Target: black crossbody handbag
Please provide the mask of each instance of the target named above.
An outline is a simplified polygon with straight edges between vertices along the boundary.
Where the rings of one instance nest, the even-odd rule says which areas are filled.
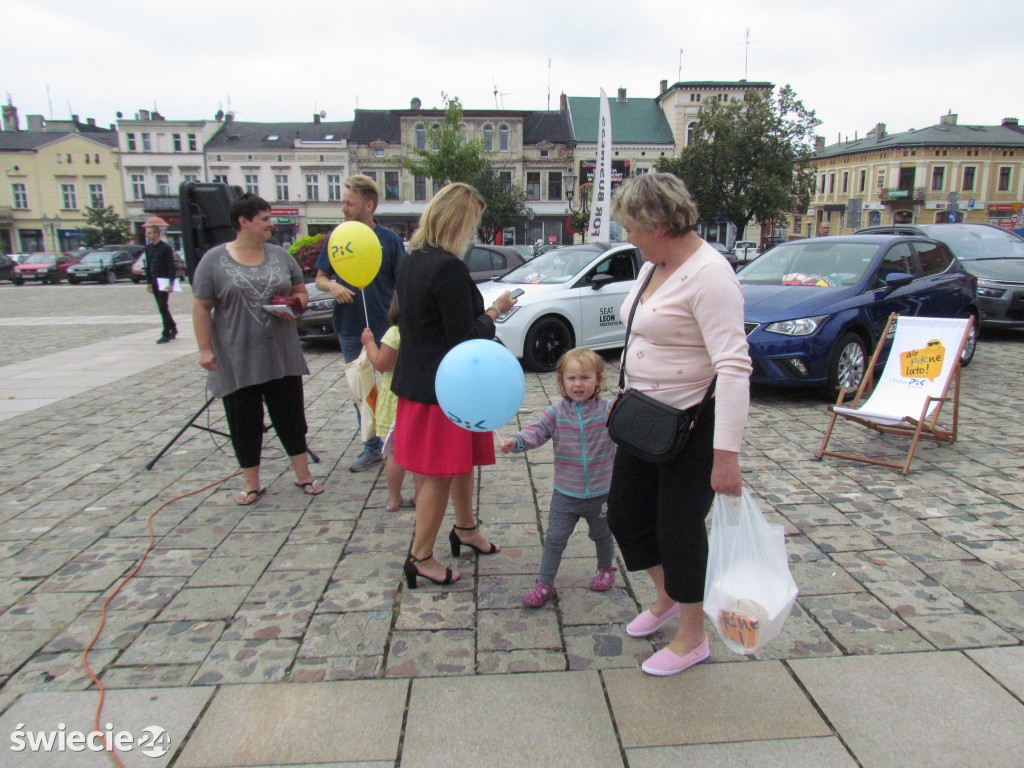
[[[627,325],[625,342],[621,360],[617,398],[608,416],[607,425],[611,439],[620,448],[645,461],[656,464],[668,462],[679,455],[714,391],[717,375],[713,379],[691,419],[690,410],[684,411],[665,404],[633,388],[625,389],[625,372],[628,346],[633,318],[640,300],[654,273],[653,267],[640,288],[631,310]]]

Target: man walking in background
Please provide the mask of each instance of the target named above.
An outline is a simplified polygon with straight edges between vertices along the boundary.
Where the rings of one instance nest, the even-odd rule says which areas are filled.
[[[173,252],[169,244],[161,239],[160,226],[146,225],[145,230],[147,242],[145,250],[147,287],[154,296],[163,324],[163,333],[156,343],[163,344],[173,340],[177,335],[177,328],[169,308],[169,299],[176,275]],[[167,281],[162,288],[158,282],[158,278],[163,278]]]
[[[382,246],[382,259],[379,272],[370,284],[361,290],[345,284],[334,272],[329,259],[329,238],[325,238],[322,250],[317,262],[316,288],[331,293],[335,300],[333,320],[342,354],[346,363],[356,359],[363,350],[361,335],[368,321],[378,346],[389,326],[388,313],[395,287],[395,276],[399,260],[406,254],[402,240],[394,231],[378,224],[373,216],[379,201],[379,191],[374,179],[364,175],[353,175],[346,180],[342,200],[342,211],[346,221],[358,221],[373,229]],[[362,453],[349,467],[350,471],[359,472],[383,462],[382,450],[383,436],[375,435],[365,442]]]

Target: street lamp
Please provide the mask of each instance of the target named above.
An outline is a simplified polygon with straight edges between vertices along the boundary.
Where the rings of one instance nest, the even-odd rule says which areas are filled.
[[[573,208],[573,201],[575,194],[577,178],[570,168],[562,172],[562,178],[569,209],[571,213],[579,213],[582,209],[582,198],[580,208]]]

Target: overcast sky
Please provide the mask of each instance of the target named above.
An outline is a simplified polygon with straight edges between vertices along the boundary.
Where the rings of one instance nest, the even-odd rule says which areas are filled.
[[[558,107],[558,95],[589,96],[626,87],[630,97],[656,97],[660,80],[747,80],[789,84],[823,123],[817,130],[831,145],[841,136],[859,136],[883,121],[891,133],[936,124],[941,114],[958,113],[960,123],[996,125],[1007,115],[1024,119],[1024,50],[1019,32],[1022,12],[1019,0],[928,1],[721,0],[700,3],[675,0],[521,0],[483,4],[465,0],[431,0],[353,3],[349,0],[294,0],[290,2],[191,0],[152,4],[114,0],[0,0],[6,34],[0,50],[0,96],[26,114],[64,120],[73,113],[105,126],[140,109],[158,109],[166,118],[211,119],[220,107],[247,121],[304,121],[323,109],[329,121],[352,120],[354,108],[406,108],[414,95],[427,107],[442,105],[441,92],[460,97],[466,109],[546,109]]]

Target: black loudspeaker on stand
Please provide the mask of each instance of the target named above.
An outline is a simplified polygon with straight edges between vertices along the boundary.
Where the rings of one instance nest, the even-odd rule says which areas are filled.
[[[198,418],[206,411],[216,398],[211,397],[206,402],[176,434],[152,460],[146,464],[146,469],[150,471],[153,467],[184,433],[189,427],[193,428],[230,439],[230,435],[220,430],[214,429],[210,427],[195,423]],[[307,447],[307,454],[314,463],[320,463],[320,458],[316,453]],[[266,424],[263,428],[264,433],[267,433],[272,427]]]

